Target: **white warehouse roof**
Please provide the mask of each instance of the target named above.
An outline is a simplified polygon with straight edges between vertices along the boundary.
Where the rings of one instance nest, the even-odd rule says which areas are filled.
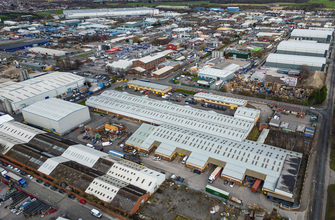
[[[318,57],[304,56],[282,54],[270,53],[267,58],[266,61],[267,62],[281,63],[288,64],[307,65],[310,66],[321,66],[324,64],[326,64],[326,58],[322,57]]]
[[[34,47],[29,49],[29,52],[31,52],[39,54],[45,54],[51,56],[64,56],[68,53],[67,52],[59,50],[52,49],[39,47]]]
[[[12,102],[19,102],[40,95],[49,91],[54,90],[58,88],[67,86],[80,81],[84,82],[85,78],[68,72],[54,72],[48,74],[26,80],[25,81],[12,84],[5,87],[0,87],[0,97],[6,98]]]
[[[51,175],[50,174],[58,165],[58,164],[66,162],[71,160],[61,156],[59,156],[57,157],[48,158],[38,169],[38,171],[43,173],[47,175]]]
[[[240,106],[244,106],[247,102],[247,101],[240,99],[231,98],[224,96],[219,95],[215,95],[211,93],[202,93],[202,92],[194,95],[195,98],[202,98],[210,100],[222,102],[236,105]]]
[[[284,41],[280,42],[278,46],[277,45],[277,50],[291,51],[308,52],[315,53],[319,53],[324,54],[326,50],[329,50],[329,46],[331,45],[324,43],[314,43],[303,41],[297,41],[291,40],[289,41]]]
[[[47,99],[40,101],[37,102],[27,107],[21,111],[26,112],[55,121],[59,121],[69,115],[73,113],[89,107],[82,105],[62,100],[61,99],[51,98],[52,99]]]
[[[291,36],[304,37],[302,36],[309,37],[316,37],[325,38],[329,35],[332,35],[333,31],[314,30],[306,29],[295,29],[291,32]]]
[[[243,107],[238,107],[235,112],[234,115],[234,117],[243,119],[248,120],[250,120],[255,121],[259,115],[260,114],[260,110],[251,108]]]
[[[201,75],[205,75],[213,77],[217,77],[221,78],[223,77],[225,78],[235,73],[235,71],[239,70],[240,68],[240,66],[236,64],[230,63],[232,64],[230,64],[223,68],[225,69],[220,69],[213,67],[203,67],[201,70],[200,69],[198,74]]]

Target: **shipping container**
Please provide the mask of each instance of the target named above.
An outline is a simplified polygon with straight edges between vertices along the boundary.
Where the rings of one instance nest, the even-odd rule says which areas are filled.
[[[208,192],[215,195],[219,196],[226,199],[230,199],[229,198],[230,193],[217,188],[210,185],[207,185],[206,188],[206,192]]]
[[[262,180],[258,179],[257,179],[253,185],[252,188],[252,192],[257,192],[257,191],[261,184]]]
[[[125,154],[117,151],[115,150],[111,150],[107,153],[109,154],[120,158],[125,158]]]

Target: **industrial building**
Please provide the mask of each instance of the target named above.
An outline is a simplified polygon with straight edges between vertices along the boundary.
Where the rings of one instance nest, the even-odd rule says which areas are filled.
[[[133,61],[133,66],[136,67],[140,67],[147,70],[151,70],[155,68],[161,63],[166,60],[164,58],[174,52],[173,50],[166,50],[153,55],[149,55],[140,59],[136,60]]]
[[[250,58],[251,54],[250,52],[241,51],[237,50],[233,50],[230,49],[226,50],[224,52],[225,56],[228,52],[229,57],[244,59],[246,59]]]
[[[131,80],[133,81],[129,81],[127,85],[128,85],[129,88],[137,90],[145,90],[149,92],[150,93],[162,94],[162,95],[166,94],[172,90],[172,87],[158,84],[154,83],[147,82],[138,80]]]
[[[247,101],[245,100],[233,98],[217,95],[210,93],[202,93],[202,92],[194,95],[194,98],[196,101],[208,103],[217,105],[224,106],[231,109],[236,109],[239,107],[244,107],[247,105]]]
[[[113,17],[132,16],[151,15],[155,15],[159,14],[159,9],[150,8],[146,7],[139,7],[135,8],[115,8],[97,9],[93,9],[73,10],[64,10],[63,13],[66,18],[75,18],[94,17]]]
[[[291,33],[290,39],[299,40],[306,40],[322,42],[330,42],[333,38],[333,31],[316,30],[306,29],[294,29]]]
[[[29,47],[35,47],[49,43],[51,41],[48,39],[35,39],[19,38],[21,39],[11,40],[6,40],[0,41],[0,51],[10,52],[14,52],[19,50],[23,50]]]
[[[61,135],[82,124],[90,120],[90,115],[88,107],[79,104],[73,103],[59,99],[51,98],[40,101],[34,103],[23,109],[22,112],[24,119],[26,123],[32,124]]]
[[[172,72],[173,72],[174,68],[173,66],[166,66],[162,68],[155,71],[151,73],[154,78],[160,78],[164,77],[168,75]]]
[[[20,82],[14,82],[4,87],[0,87],[0,111],[10,113],[20,113],[22,109],[29,105],[42,100],[55,97],[64,97],[67,93],[72,92],[72,89],[77,89],[84,85],[85,78],[77,75],[66,72],[53,72]]]
[[[209,79],[219,80],[226,81],[233,79],[235,75],[235,72],[239,70],[240,68],[240,66],[229,62],[225,62],[222,66],[220,63],[220,67],[216,65],[217,66],[212,67],[206,66],[199,70],[198,73],[198,78],[204,79],[208,80]]]
[[[118,209],[118,213],[126,216],[133,215],[139,208],[142,203],[147,200],[150,195],[154,193],[165,180],[165,175],[137,164],[82,145],[49,133],[39,132],[27,125],[22,124],[23,128],[16,125],[13,126],[13,122],[5,122],[0,128],[0,142],[5,140],[2,135],[4,129],[7,135],[16,136],[18,132],[22,132],[30,137],[24,140],[18,139],[16,143],[8,147],[0,146],[1,155],[0,160],[18,167],[22,170],[35,173],[33,176],[41,179],[45,182],[51,183],[56,180],[62,182],[74,190],[71,192],[67,190],[70,188],[63,188],[67,193],[72,193],[77,192],[77,198],[83,198],[83,195],[93,195],[100,199],[102,203],[100,206],[86,198],[85,200],[96,206],[108,208],[107,212],[118,215],[113,211]]]
[[[37,54],[40,54],[49,56],[58,57],[62,56],[69,55],[69,53],[65,51],[58,50],[46,48],[38,47],[34,47],[29,49],[29,52]]]
[[[255,142],[246,139],[259,115],[259,110],[243,109],[234,117],[220,114],[210,111],[195,109],[189,106],[182,106],[162,101],[131,95],[125,92],[107,91],[98,96],[89,98],[87,105],[97,110],[123,116],[141,122],[146,122],[139,127],[125,143],[143,152],[154,152],[155,156],[159,156],[163,159],[171,161],[179,154],[189,156],[185,166],[196,170],[203,171],[211,164],[224,167],[221,176],[225,180],[233,181],[237,184],[241,184],[246,176],[254,177],[263,181],[263,191],[274,197],[292,202],[297,174],[299,170],[302,154]],[[291,168],[293,172],[286,172]],[[244,116],[244,111],[248,111],[245,115]]]
[[[268,67],[274,67],[278,68],[289,69],[300,70],[304,65],[308,67],[310,70],[325,71],[326,69],[326,58],[322,57],[300,56],[296,55],[280,54],[270,53],[267,58],[266,60],[266,64],[264,64]]]
[[[260,114],[261,111],[257,109],[244,107],[238,107],[235,112],[234,115],[235,118],[239,118],[245,120],[251,120],[256,126],[257,121],[259,120]]]
[[[277,47],[277,53],[280,54],[298,55],[303,56],[321,57],[325,57],[327,58],[329,54],[329,46],[331,45],[324,43],[317,43],[305,41],[297,41],[292,40],[288,41],[281,41]]]

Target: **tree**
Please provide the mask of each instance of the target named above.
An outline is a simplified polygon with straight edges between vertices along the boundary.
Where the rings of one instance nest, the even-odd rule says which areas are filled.
[[[134,44],[135,43],[140,43],[141,41],[139,37],[135,36],[132,38]]]
[[[257,24],[255,23],[253,23],[253,27],[256,27]]]
[[[205,50],[206,49],[206,45],[204,44],[203,44],[200,46],[201,50]]]
[[[311,105],[316,104],[321,104],[326,100],[327,96],[327,88],[328,87],[324,86],[319,90],[314,90],[314,91],[308,98],[308,100]]]

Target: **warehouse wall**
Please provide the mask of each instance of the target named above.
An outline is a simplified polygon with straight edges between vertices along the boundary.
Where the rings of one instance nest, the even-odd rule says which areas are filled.
[[[284,63],[268,62],[267,60],[266,65],[268,67],[274,67],[286,69],[291,69],[300,70],[302,66],[302,64],[290,64]],[[325,69],[325,65],[319,66],[311,66],[314,64],[306,64],[309,68],[309,69],[313,71],[315,70],[320,71],[324,71]]]
[[[25,121],[30,124],[36,125],[49,130],[52,131],[54,130],[57,131],[59,130],[59,126],[58,123],[47,118],[39,116],[35,114],[33,114],[29,112],[23,111],[23,116]]]
[[[59,121],[59,129],[57,132],[61,134],[62,134],[72,129],[77,126],[86,122],[90,120],[90,115],[88,107],[85,107],[85,108],[78,111],[76,111]]]
[[[317,52],[307,52],[295,51],[281,50],[277,50],[277,54],[283,54],[296,55],[305,56],[322,57],[326,57],[328,52],[326,49],[323,53]]]

